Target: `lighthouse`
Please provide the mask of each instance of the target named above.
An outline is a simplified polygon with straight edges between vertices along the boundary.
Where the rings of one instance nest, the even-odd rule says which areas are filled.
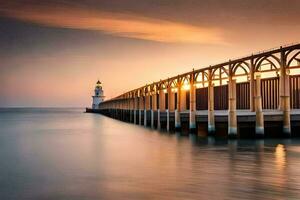
[[[104,101],[104,97],[105,97],[103,94],[102,83],[98,80],[96,84],[94,92],[94,96],[92,96],[93,100],[92,105],[92,109],[97,109],[99,108],[99,104]]]

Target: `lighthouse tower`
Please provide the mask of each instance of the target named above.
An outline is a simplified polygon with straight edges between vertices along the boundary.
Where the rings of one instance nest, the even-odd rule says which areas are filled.
[[[99,108],[99,104],[104,101],[104,96],[105,98],[104,94],[103,96],[102,83],[98,80],[96,84],[94,92],[95,92],[94,96],[92,96],[93,100],[92,107],[93,109],[97,109]]]

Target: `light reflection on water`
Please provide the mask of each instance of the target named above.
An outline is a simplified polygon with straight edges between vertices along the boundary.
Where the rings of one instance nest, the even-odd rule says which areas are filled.
[[[0,160],[0,199],[114,199],[253,199],[300,199],[300,143],[299,139],[273,140],[224,140],[211,138],[201,139],[194,135],[182,136],[178,133],[172,134],[157,131],[111,119],[100,115],[86,114],[80,109],[20,109],[14,110],[0,109]]]

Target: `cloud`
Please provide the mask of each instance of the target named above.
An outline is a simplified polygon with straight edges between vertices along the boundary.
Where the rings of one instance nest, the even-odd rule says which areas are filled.
[[[53,6],[37,5],[19,7],[13,4],[11,5],[0,8],[0,12],[2,15],[20,20],[39,24],[47,26],[56,27],[99,31],[116,36],[154,41],[170,43],[183,43],[218,44],[225,44],[224,40],[222,36],[222,31],[216,28],[195,26],[189,24],[156,19],[132,14],[126,14],[109,12],[105,11],[86,9],[79,7],[61,6],[57,7]]]

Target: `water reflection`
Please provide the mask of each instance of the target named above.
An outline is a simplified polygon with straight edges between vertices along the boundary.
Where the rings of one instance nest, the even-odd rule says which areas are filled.
[[[167,200],[196,199],[300,199],[300,143],[298,139],[286,140],[228,140],[211,137],[201,138],[196,135],[182,135],[178,133],[173,134],[157,131],[107,118],[100,115],[85,114],[80,110],[73,112],[55,112],[38,112],[30,111],[14,113],[0,113],[0,159],[4,161],[0,166],[0,199],[56,199],[163,199]]]
[[[276,147],[275,151],[276,165],[278,170],[283,170],[285,168],[286,160],[286,153],[285,146],[281,144],[278,144]]]

